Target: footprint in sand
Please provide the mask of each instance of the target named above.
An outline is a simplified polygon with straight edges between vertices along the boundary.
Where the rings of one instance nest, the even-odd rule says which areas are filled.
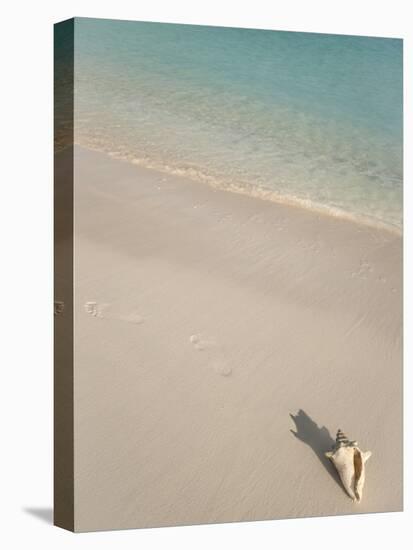
[[[230,366],[223,360],[218,359],[216,360],[211,361],[210,365],[213,370],[218,374],[225,377],[229,376],[232,374],[232,370]]]
[[[232,372],[232,368],[227,363],[222,349],[212,338],[206,337],[200,334],[194,334],[190,336],[189,340],[195,350],[199,352],[203,352],[207,355],[208,361],[208,366],[215,372],[221,376],[228,377]]]
[[[94,301],[89,301],[84,304],[84,308],[87,314],[91,316],[100,318],[104,318],[108,317],[107,311],[110,306],[110,304],[106,303],[101,303]]]
[[[134,324],[140,324],[144,323],[144,318],[140,315],[134,312],[132,312],[125,315],[119,316],[119,320]]]
[[[91,301],[89,301],[85,303],[84,308],[86,312],[87,313],[92,316],[97,317],[98,315],[98,306],[97,302]]]
[[[121,321],[133,324],[140,324],[144,323],[144,317],[136,312],[132,311],[125,314],[118,314],[112,310],[110,304],[106,303],[98,303],[94,301],[87,301],[84,306],[85,311],[91,316],[106,319],[112,319]]]

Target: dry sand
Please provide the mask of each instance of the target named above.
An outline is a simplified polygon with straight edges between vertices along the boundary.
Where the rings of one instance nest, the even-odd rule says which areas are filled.
[[[296,208],[210,188],[196,182],[115,160],[102,154],[76,148],[75,177],[75,527],[77,531],[390,511],[402,509],[402,238],[394,234]],[[363,501],[356,505],[346,496],[323,452],[329,450],[337,428],[341,428],[365,450],[371,450]]]

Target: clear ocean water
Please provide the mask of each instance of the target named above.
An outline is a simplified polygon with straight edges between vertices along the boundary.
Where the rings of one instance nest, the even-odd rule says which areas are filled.
[[[196,178],[210,184],[275,200],[300,204],[305,207],[325,210],[334,215],[348,216],[397,228],[402,227],[402,40],[363,37],[88,19],[75,21],[75,142],[136,162]]]

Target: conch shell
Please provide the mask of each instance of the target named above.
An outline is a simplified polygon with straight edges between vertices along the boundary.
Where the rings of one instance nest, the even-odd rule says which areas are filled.
[[[347,493],[353,501],[361,501],[365,478],[365,464],[372,454],[371,451],[363,452],[359,449],[357,441],[350,441],[344,433],[339,428],[336,438],[336,442],[331,451],[325,453],[326,457],[332,461],[339,474],[342,483]]]

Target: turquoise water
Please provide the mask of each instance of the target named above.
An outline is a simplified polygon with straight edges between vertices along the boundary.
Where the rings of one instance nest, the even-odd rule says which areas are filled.
[[[323,209],[332,214],[354,217],[401,228],[402,224],[402,40],[392,39],[119,21],[80,18],[75,21],[75,140],[80,144],[102,150],[138,163],[189,176],[218,186],[275,200],[297,203],[309,208]]]

